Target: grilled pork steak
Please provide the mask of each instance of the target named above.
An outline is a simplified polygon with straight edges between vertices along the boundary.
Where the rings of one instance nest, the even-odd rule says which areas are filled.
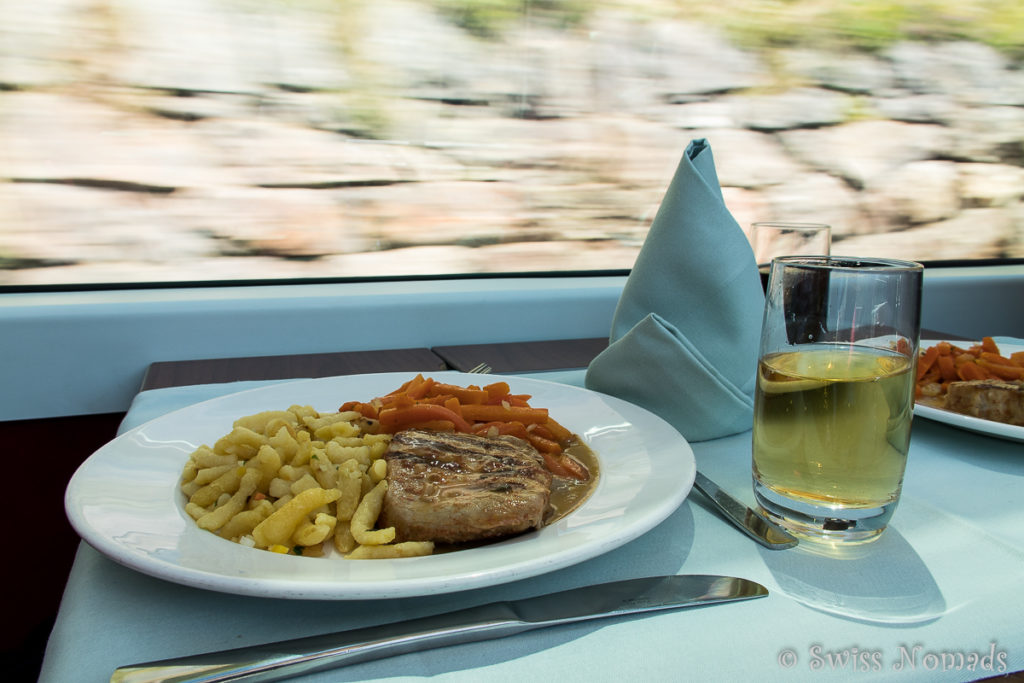
[[[386,455],[389,484],[379,522],[380,526],[395,526],[397,541],[432,541],[444,543],[458,543],[506,536],[541,526],[550,498],[552,475],[544,466],[542,458],[530,444],[511,436],[486,437],[464,434],[407,430],[394,435]]]
[[[1024,382],[1018,381],[986,380],[951,382],[947,391],[946,408],[963,414],[1013,425],[1024,426]]]

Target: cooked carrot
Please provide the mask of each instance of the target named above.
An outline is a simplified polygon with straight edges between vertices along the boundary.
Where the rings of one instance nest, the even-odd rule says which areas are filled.
[[[559,440],[545,424],[536,423],[530,426],[530,433],[556,442]]]
[[[989,352],[982,352],[979,358],[994,363],[1013,367],[1015,365],[1014,361],[997,353]]]
[[[380,411],[379,418],[382,430],[386,432],[398,431],[410,424],[427,422],[435,420],[446,420],[452,422],[456,429],[461,432],[468,433],[472,431],[471,425],[460,415],[446,406],[432,404],[420,403],[409,406],[398,408],[388,408]]]
[[[570,440],[573,436],[571,431],[549,416],[549,420],[543,424],[553,435],[556,440],[563,444]]]
[[[977,360],[977,364],[990,374],[1000,379],[1011,380],[1024,379],[1024,367],[1017,367],[1011,364],[1003,364],[984,358]]]
[[[561,462],[557,455],[549,453],[541,453],[544,460],[545,466],[553,475],[566,477],[569,476],[569,471],[563,467]]]
[[[377,408],[374,404],[355,401],[350,401],[345,403],[339,408],[339,412],[344,412],[353,411],[358,412],[368,419],[376,419],[378,414]]]
[[[387,397],[382,403],[380,410],[389,409],[398,409],[410,407],[420,402],[412,398],[408,393],[404,393],[395,396]]]
[[[569,456],[563,453],[558,455],[547,453],[542,453],[545,460],[545,465],[551,472],[557,476],[568,477],[583,480],[588,478],[589,474],[585,468],[578,462]]]
[[[557,441],[543,437],[533,432],[528,432],[527,440],[541,453],[558,454],[562,453],[562,448]]]
[[[393,391],[388,394],[389,396],[403,393],[415,382],[424,380],[422,374],[417,374],[415,377],[409,380],[404,383],[397,389]]]
[[[524,440],[528,440],[528,431],[525,425],[520,422],[508,422],[492,421],[490,422],[479,422],[473,425],[473,433],[481,435],[508,435],[515,436]]]
[[[419,377],[422,378],[422,382],[415,382],[403,393],[409,398],[415,401],[428,395],[435,382],[432,378],[423,378],[421,374]]]
[[[519,395],[507,394],[502,396],[494,397],[493,396],[489,399],[488,404],[493,405],[506,405],[520,407],[530,407],[529,404],[530,395]]]
[[[965,363],[958,368],[957,372],[959,379],[968,381],[971,380],[990,379],[989,374],[980,366],[976,363]]]
[[[422,422],[414,422],[403,425],[402,429],[418,429],[426,431],[441,432],[451,432],[455,431],[455,424],[449,420],[431,420]]]
[[[508,395],[510,392],[510,388],[507,382],[501,381],[484,386],[483,390],[487,392],[490,397],[500,397]]]
[[[953,358],[950,356],[937,356],[937,364],[940,376],[943,381],[952,381],[957,379],[957,373]]]
[[[931,346],[919,358],[917,369],[917,380],[920,380],[932,368],[939,356],[939,352],[937,346]]]
[[[491,405],[466,405],[461,407],[464,419],[475,421],[517,421],[526,424],[547,422],[548,418],[548,410],[541,408],[530,408],[517,406]]]
[[[454,385],[439,382],[434,384],[426,394],[430,396],[453,396],[458,398],[461,403],[466,404],[480,404],[486,402],[490,396],[488,391],[475,387],[467,387],[465,388]]]
[[[999,354],[999,350],[997,345],[992,337],[983,337],[981,347],[983,352],[987,352],[992,353]]]

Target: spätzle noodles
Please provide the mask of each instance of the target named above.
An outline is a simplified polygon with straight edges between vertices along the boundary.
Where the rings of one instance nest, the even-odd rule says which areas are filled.
[[[183,468],[180,487],[185,499],[184,509],[200,528],[255,550],[318,557],[328,552],[344,557],[355,551],[353,558],[403,557],[429,553],[423,545],[392,544],[395,529],[374,529],[382,504],[388,470],[383,459],[391,435],[373,433],[374,424],[357,412],[321,413],[309,406],[292,406],[287,410],[272,410],[237,418],[229,431],[211,446],[204,444],[196,448]],[[380,548],[393,547],[389,550],[358,550],[359,546]]]

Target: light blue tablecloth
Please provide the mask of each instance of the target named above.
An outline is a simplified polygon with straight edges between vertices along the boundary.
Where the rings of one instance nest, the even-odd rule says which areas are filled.
[[[754,601],[549,629],[498,640],[390,658],[305,677],[302,681],[413,681],[428,677],[446,681],[612,680],[886,680],[903,681],[970,680],[1024,668],[1024,501],[1024,446],[919,419],[915,423],[903,498],[888,532],[856,559],[834,560],[801,548],[778,552],[759,548],[710,510],[699,494],[693,493],[674,514],[648,534],[606,555],[544,576],[464,593],[407,599],[349,602],[268,600],[214,593],[161,581],[119,566],[83,543],[79,549],[44,662],[41,681],[52,683],[105,681],[119,665],[406,619],[496,600],[524,597],[590,583],[648,575],[686,573],[732,574],[757,581],[769,588],[769,597]],[[693,445],[700,470],[750,504],[749,433]],[[156,390],[139,395],[125,421],[124,429],[196,401],[264,382]],[[530,375],[581,385],[582,371]]]

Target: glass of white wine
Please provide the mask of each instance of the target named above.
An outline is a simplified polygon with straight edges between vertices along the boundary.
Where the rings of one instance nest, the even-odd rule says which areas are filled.
[[[767,515],[803,540],[844,545],[873,541],[884,531],[897,505],[906,464],[914,399],[914,368],[919,346],[922,266],[913,262],[868,258],[813,256],[788,256],[773,259],[766,296],[754,408],[752,466],[755,499]]]

